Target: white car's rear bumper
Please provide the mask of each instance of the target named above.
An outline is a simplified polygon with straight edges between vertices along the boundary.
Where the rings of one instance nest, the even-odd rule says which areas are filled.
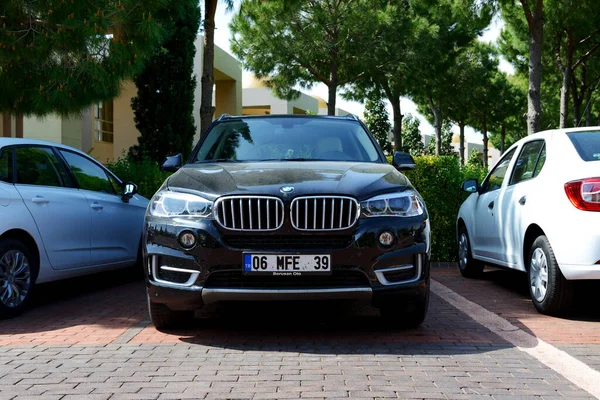
[[[600,280],[600,265],[588,265],[566,264],[561,264],[560,267],[561,271],[567,280]]]

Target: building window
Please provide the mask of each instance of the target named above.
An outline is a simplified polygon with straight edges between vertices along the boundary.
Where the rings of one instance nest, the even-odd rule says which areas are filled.
[[[113,143],[114,126],[113,121],[114,116],[113,113],[113,100],[100,102],[95,106],[94,121],[94,136],[96,141],[103,142]]]

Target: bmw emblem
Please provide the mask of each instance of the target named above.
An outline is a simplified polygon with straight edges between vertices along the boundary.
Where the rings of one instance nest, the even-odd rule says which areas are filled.
[[[285,195],[289,194],[293,192],[294,192],[294,188],[290,186],[285,186],[280,188],[280,192]]]

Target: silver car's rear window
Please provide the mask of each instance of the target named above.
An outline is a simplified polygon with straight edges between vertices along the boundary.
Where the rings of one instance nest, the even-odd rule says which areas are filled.
[[[576,132],[567,134],[567,135],[573,144],[579,155],[584,161],[600,161],[600,131],[587,131],[585,132]]]

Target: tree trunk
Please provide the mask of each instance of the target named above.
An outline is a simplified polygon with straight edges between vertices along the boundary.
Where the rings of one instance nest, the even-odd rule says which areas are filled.
[[[437,156],[441,155],[441,145],[442,135],[441,130],[442,126],[441,111],[441,101],[439,98],[437,101],[437,105],[434,105],[433,100],[431,96],[429,96],[429,102],[430,108],[434,117],[434,123],[436,138],[436,154]]]
[[[215,24],[214,20],[217,4],[217,0],[205,0],[205,14],[203,26],[204,32],[203,67],[201,81],[201,95],[200,118],[200,132],[203,136],[212,122],[215,109],[213,105],[214,67],[214,34]]]
[[[568,124],[569,93],[570,81],[571,70],[572,69],[568,68],[563,71],[562,76],[562,84],[560,92],[560,115],[559,128],[567,128]]]
[[[487,117],[485,113],[483,116],[482,126],[483,140],[483,165],[486,170],[488,167],[488,145],[487,124]]]
[[[593,92],[591,89],[589,92],[588,90],[588,95],[586,101],[586,112],[585,110],[586,116],[586,126],[592,126],[592,104],[591,106]]]
[[[328,86],[328,96],[329,96],[327,105],[328,107],[328,115],[331,116],[335,116],[336,112],[336,100],[337,86],[332,83]]]
[[[575,97],[574,97],[573,101],[574,121],[574,127],[578,127],[580,125],[581,115],[581,106],[583,102],[583,97],[579,96]]]
[[[460,132],[459,136],[460,136],[459,152],[460,156],[460,161],[461,165],[465,165],[465,123],[463,122],[459,122],[459,126]]]
[[[541,100],[542,62],[543,26],[543,0],[535,0],[535,6],[532,11],[529,7],[529,2],[522,1],[529,29],[529,76],[528,99],[528,115],[527,120],[528,136],[541,130]]]
[[[559,128],[568,128],[569,96],[569,91],[571,83],[571,79],[573,64],[573,50],[574,46],[570,31],[569,30],[566,34],[567,43],[566,58],[563,63],[560,52],[560,42],[561,38],[560,35],[557,39],[556,56],[559,69],[562,75],[562,84],[560,92],[560,115]]]
[[[394,151],[402,151],[402,124],[403,116],[401,112],[400,97],[396,97],[389,99],[392,106],[393,114],[393,128],[392,128],[394,140]]]
[[[504,123],[501,124],[500,150],[500,154],[502,154],[504,153],[505,145],[506,132],[506,128]]]

